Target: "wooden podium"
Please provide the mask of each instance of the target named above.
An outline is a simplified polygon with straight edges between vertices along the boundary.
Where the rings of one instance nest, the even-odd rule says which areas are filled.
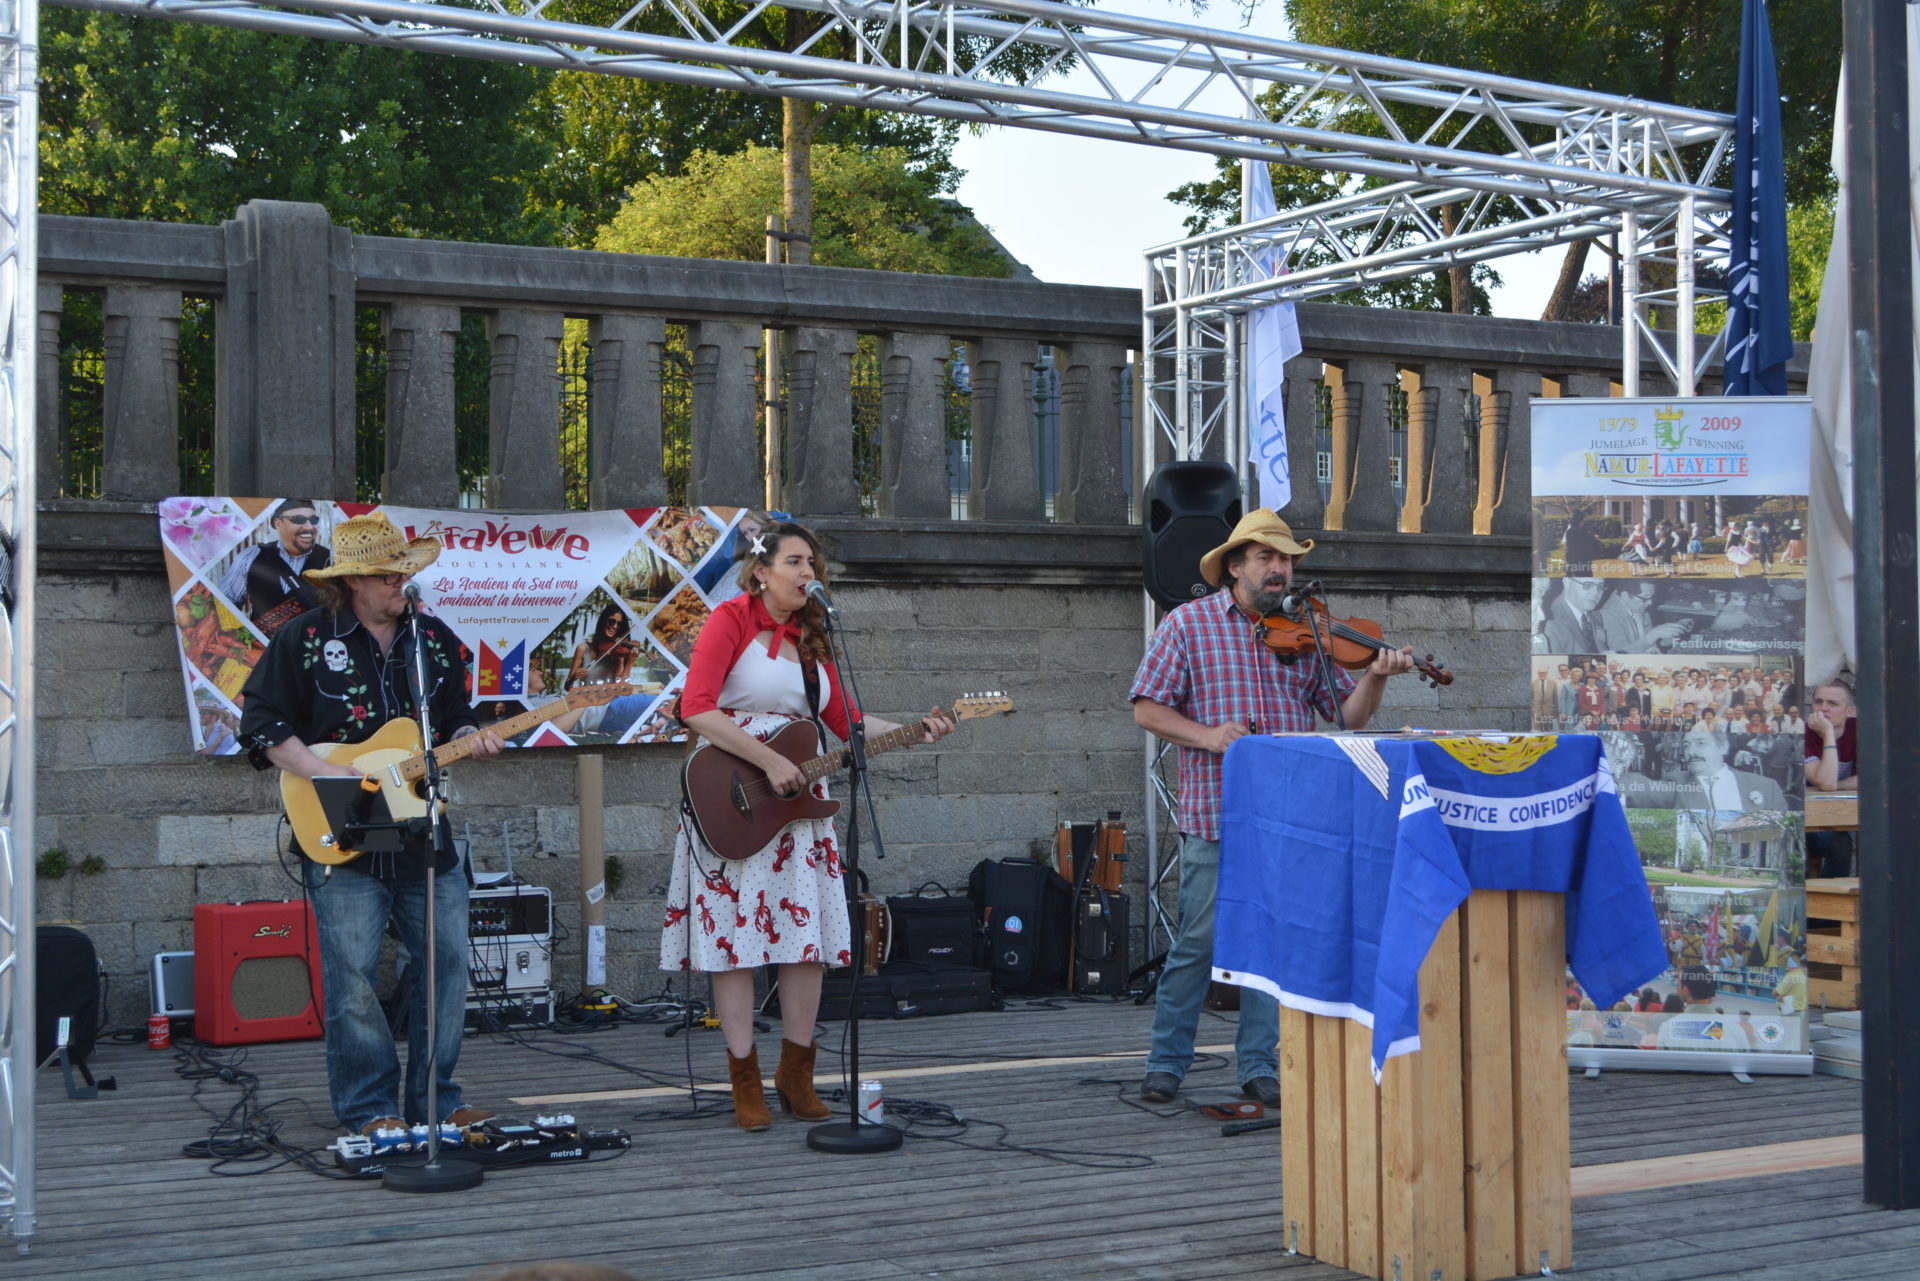
[[[1386,1281],[1478,1281],[1566,1269],[1571,1263],[1570,1129],[1566,1042],[1564,896],[1552,892],[1476,890],[1443,926],[1419,973],[1421,1049],[1389,1060],[1378,1086],[1371,1073],[1371,1030],[1357,1022],[1280,1009],[1284,1223],[1290,1249]]]

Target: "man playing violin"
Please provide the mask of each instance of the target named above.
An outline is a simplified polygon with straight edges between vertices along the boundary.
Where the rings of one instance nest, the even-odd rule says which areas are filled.
[[[1149,1102],[1171,1102],[1192,1062],[1197,1025],[1212,969],[1215,901],[1219,863],[1221,759],[1233,741],[1251,732],[1312,731],[1321,719],[1336,720],[1325,667],[1318,654],[1287,662],[1269,650],[1256,630],[1263,618],[1279,612],[1299,560],[1313,548],[1313,540],[1297,541],[1273,510],[1259,509],[1245,515],[1226,542],[1200,559],[1202,576],[1219,591],[1171,610],[1152,638],[1129,691],[1136,724],[1179,748],[1177,824],[1182,837],[1179,888],[1180,921],[1159,982],[1152,1042],[1139,1097]],[[1251,987],[1241,988],[1241,1013],[1236,1040],[1237,1076],[1244,1094],[1270,1106],[1278,1102],[1277,1062],[1278,1012],[1274,998]],[[1387,678],[1414,668],[1411,652],[1383,646],[1357,679],[1335,665],[1329,670],[1348,729],[1363,728],[1380,703]]]

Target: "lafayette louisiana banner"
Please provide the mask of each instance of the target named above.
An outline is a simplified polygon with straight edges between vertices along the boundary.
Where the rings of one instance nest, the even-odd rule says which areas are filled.
[[[1811,691],[1803,662],[1811,404],[1801,397],[1544,400],[1533,401],[1531,717],[1534,729],[1596,733],[1603,739],[1665,941],[1669,969],[1623,1001],[1601,1006],[1569,978],[1567,994],[1569,1046],[1640,1050],[1806,1051],[1807,988],[1803,736]]]
[[[450,625],[462,640],[472,700],[485,724],[549,704],[578,682],[616,680],[632,685],[632,694],[548,720],[513,740],[520,745],[561,746],[674,740],[679,732],[665,712],[680,684],[697,634],[714,606],[738,593],[735,553],[759,528],[748,512],[733,508],[647,508],[528,515],[429,509],[287,498],[175,497],[159,503],[159,521],[179,643],[183,682],[196,750],[216,756],[238,752],[239,693],[274,631],[303,609],[293,564],[305,570],[327,564],[333,527],[350,517],[379,511],[411,538],[432,534],[444,543],[439,559],[417,576],[424,610]]]

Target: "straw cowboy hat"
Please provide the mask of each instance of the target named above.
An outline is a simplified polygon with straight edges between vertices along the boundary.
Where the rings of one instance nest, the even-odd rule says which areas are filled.
[[[324,568],[306,571],[304,577],[314,579],[351,575],[415,574],[435,561],[441,550],[440,540],[433,537],[420,537],[409,541],[383,514],[352,517],[333,528],[332,535],[332,563]]]
[[[1297,558],[1305,556],[1314,546],[1314,540],[1298,541],[1293,538],[1289,526],[1270,509],[1260,508],[1247,513],[1235,527],[1226,542],[1206,553],[1200,560],[1200,570],[1207,582],[1216,587],[1221,586],[1225,556],[1235,548],[1245,543],[1258,543]]]

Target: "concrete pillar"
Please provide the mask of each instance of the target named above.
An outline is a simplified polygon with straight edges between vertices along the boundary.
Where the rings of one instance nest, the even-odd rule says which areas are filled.
[[[1407,372],[1403,379],[1409,398],[1408,484],[1400,527],[1403,532],[1468,533],[1473,527],[1471,494],[1475,479],[1467,474],[1464,426],[1472,377],[1468,368],[1456,365],[1429,365]]]
[[[355,260],[351,233],[334,225],[320,205],[256,199],[223,224],[228,286],[216,305],[215,489],[229,495],[307,494],[349,500],[355,495]]]
[[[806,327],[795,329],[788,341],[786,416],[786,476],[783,491],[788,509],[809,516],[859,514],[860,494],[854,463],[851,376],[859,336],[849,328]]]
[[[1329,368],[1329,381],[1335,385],[1332,452],[1333,484],[1326,515],[1326,529],[1392,530],[1396,519],[1389,463],[1392,445],[1387,422],[1387,390],[1399,378],[1397,368],[1389,361],[1355,358]]]
[[[1474,533],[1527,535],[1532,527],[1530,510],[1531,400],[1542,392],[1542,380],[1537,371],[1504,369],[1473,375],[1473,388],[1481,397],[1474,525]]]
[[[968,509],[974,518],[1035,521],[1044,518],[1044,503],[1038,487],[1031,394],[1031,371],[1036,359],[1036,344],[1026,339],[991,338],[969,344],[969,362],[973,369],[972,426],[972,485]]]
[[[65,480],[65,462],[60,445],[59,421],[61,398],[60,327],[64,304],[64,289],[59,283],[38,283],[37,313],[36,388],[37,491],[40,498],[67,496]]]
[[[455,424],[455,352],[462,321],[458,306],[404,302],[395,303],[383,318],[387,349],[385,470],[380,485],[384,502],[409,506],[450,508],[458,505],[460,496]]]
[[[1127,350],[1123,345],[1089,340],[1073,344],[1064,357],[1065,369],[1061,390],[1061,487],[1055,503],[1055,521],[1085,523],[1125,523],[1128,502],[1121,475],[1123,435],[1132,428],[1122,417],[1122,384],[1127,375]]]
[[[763,337],[759,325],[728,321],[703,321],[690,326],[688,342],[692,355],[692,456],[687,497],[689,505],[758,506],[765,493],[757,444],[755,362]]]
[[[946,457],[947,364],[951,354],[951,340],[945,335],[901,333],[881,336],[878,352],[882,374],[881,475],[876,514],[883,517],[948,519],[951,509]]]
[[[551,511],[565,507],[565,479],[560,457],[558,352],[563,332],[563,316],[557,312],[504,309],[490,315],[486,330],[491,354],[488,503],[491,507]]]
[[[649,316],[607,315],[591,319],[588,332],[592,350],[590,418],[589,499],[594,508],[661,506],[668,502],[664,470],[661,395],[659,372],[665,341],[665,320]]]
[[[1288,361],[1285,370],[1284,402],[1292,493],[1291,499],[1280,513],[1292,528],[1325,528],[1325,506],[1318,479],[1318,397],[1324,366],[1319,356],[1300,356]]]
[[[156,499],[179,489],[178,350],[182,296],[180,290],[139,286],[111,285],[106,290],[103,317],[105,363],[101,497],[112,499]]]

